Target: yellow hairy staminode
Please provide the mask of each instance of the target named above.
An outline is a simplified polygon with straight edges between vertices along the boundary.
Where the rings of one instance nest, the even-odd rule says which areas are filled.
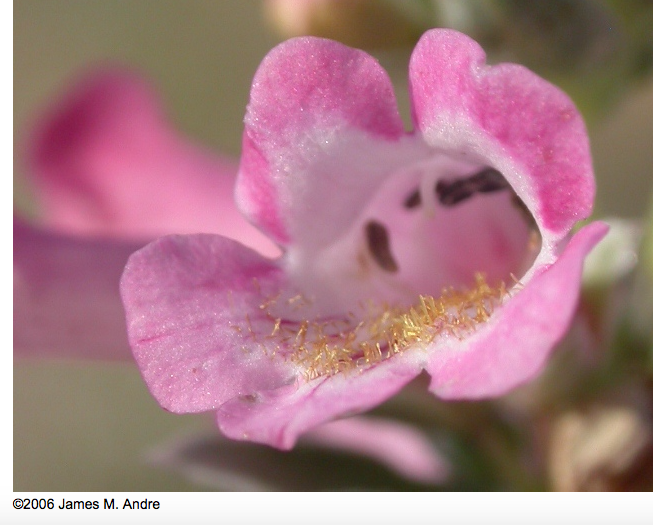
[[[404,308],[371,302],[363,306],[364,316],[349,314],[348,318],[290,321],[276,318],[270,314],[269,308],[277,299],[268,300],[261,306],[272,324],[270,332],[265,339],[274,344],[273,354],[279,354],[301,367],[307,380],[360,368],[391,357],[411,347],[428,345],[438,336],[449,334],[460,339],[475,329],[477,325],[486,321],[508,293],[503,282],[496,286],[488,285],[483,274],[476,273],[474,287],[467,289],[446,288],[439,297],[420,295],[417,303],[408,308]],[[296,297],[288,300],[288,304],[300,302]]]

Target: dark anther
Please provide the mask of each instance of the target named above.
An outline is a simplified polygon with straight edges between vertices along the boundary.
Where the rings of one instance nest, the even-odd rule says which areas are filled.
[[[514,193],[512,196],[512,204],[519,210],[528,226],[533,229],[538,229],[534,218],[527,207],[521,199]]]
[[[482,193],[488,193],[510,188],[508,183],[500,172],[493,168],[487,167],[471,177],[469,180],[474,182],[476,185],[476,191]]]
[[[405,199],[404,204],[404,208],[411,209],[417,207],[421,205],[421,195],[419,189],[416,189]]]
[[[398,268],[397,264],[390,250],[389,236],[386,228],[380,223],[375,221],[371,221],[367,223],[365,230],[367,241],[370,252],[375,260],[381,268],[389,272],[397,272]]]
[[[448,207],[453,206],[469,198],[474,194],[473,185],[469,183],[469,179],[446,180],[439,180],[436,186],[436,193],[441,204]]]
[[[501,173],[495,169],[490,167],[486,167],[477,173],[468,177],[438,181],[435,189],[439,202],[444,206],[453,206],[471,197],[476,193],[489,193],[506,189],[510,187]]]

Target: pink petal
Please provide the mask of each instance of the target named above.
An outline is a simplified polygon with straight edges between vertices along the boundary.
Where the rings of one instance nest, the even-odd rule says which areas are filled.
[[[565,334],[573,317],[578,299],[583,262],[586,255],[607,233],[607,225],[596,222],[581,229],[572,239],[558,260],[533,278],[487,321],[478,331],[461,342],[455,339],[448,345],[439,342],[437,347],[433,347],[427,369],[432,378],[430,389],[438,396],[446,399],[467,398],[481,398],[501,395],[532,378],[540,371],[553,348]]]
[[[492,67],[485,66],[485,53],[475,41],[457,31],[440,29],[427,32],[415,47],[410,64],[410,81],[414,123],[429,145],[479,155],[502,172],[539,222],[541,228],[550,230],[560,239],[579,220],[587,217],[591,211],[595,190],[588,139],[582,119],[571,100],[561,91],[522,66],[511,64],[502,64]]]
[[[395,394],[421,372],[420,363],[412,356],[405,354],[396,356],[365,370],[322,377],[299,386],[282,388],[271,391],[262,391],[245,399],[234,399],[221,406],[217,414],[218,425],[223,433],[230,438],[264,443],[283,449],[291,449],[301,434],[325,422],[347,414],[359,413],[378,405]]]
[[[165,409],[176,412],[194,412],[216,409],[228,399],[294,383],[294,372],[284,362],[268,356],[253,335],[264,315],[260,307],[263,289],[271,296],[285,283],[282,272],[272,263],[255,252],[234,241],[219,236],[198,234],[193,236],[172,236],[161,238],[132,255],[127,264],[121,282],[121,291],[126,312],[129,341],[141,372],[153,395]]]
[[[137,243],[71,238],[34,228],[18,219],[14,219],[14,352],[17,357],[63,356],[72,358],[119,359],[132,359],[126,335],[123,310],[119,294],[119,279],[128,256],[142,245]]]
[[[356,453],[373,458],[406,478],[422,482],[439,483],[445,482],[451,471],[451,467],[446,459],[440,455],[428,438],[414,427],[400,422],[371,417],[351,417],[325,424],[308,433],[302,438],[304,442],[320,444],[331,449],[339,449]]]
[[[343,162],[340,170],[325,169],[315,172],[326,152],[339,148],[351,151],[353,145],[341,133],[346,131],[385,142],[398,140],[404,131],[389,78],[378,62],[365,53],[332,41],[313,38],[296,38],[281,44],[271,51],[263,61],[255,75],[246,116],[242,158],[237,193],[239,203],[249,217],[279,243],[288,243],[296,229],[309,220],[312,225],[317,223],[309,207],[316,202],[347,211],[348,207],[336,198],[356,202],[360,197],[350,191],[339,191],[339,187],[356,188],[356,173]],[[332,189],[316,198],[317,191],[307,195],[308,184],[327,184]],[[321,177],[329,178],[320,182]]]
[[[179,136],[169,124],[154,93],[146,83],[128,71],[113,68],[87,75],[40,121],[27,146],[27,168],[34,181],[34,188],[43,208],[43,221],[56,228],[81,234],[123,236],[143,238],[169,233],[213,232],[231,237],[271,255],[278,254],[278,248],[248,223],[236,209],[233,197],[236,168],[231,160],[219,159]]]

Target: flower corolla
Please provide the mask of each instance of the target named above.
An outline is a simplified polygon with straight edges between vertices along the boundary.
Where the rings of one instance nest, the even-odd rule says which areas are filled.
[[[388,75],[370,55],[329,40],[306,37],[284,42],[269,53],[255,75],[246,117],[236,199],[244,214],[284,251],[279,259],[269,259],[231,239],[207,234],[162,237],[131,256],[121,282],[131,347],[149,389],[163,407],[174,412],[216,411],[218,425],[227,436],[290,449],[302,433],[326,421],[370,409],[384,401],[425,370],[430,376],[429,390],[445,399],[496,397],[535,376],[569,326],[577,301],[584,257],[606,232],[604,224],[592,223],[570,236],[572,227],[590,214],[595,190],[586,129],[574,105],[564,93],[525,68],[513,64],[485,65],[485,55],[476,42],[453,30],[431,30],[424,35],[413,52],[408,71],[414,130],[405,132]]]

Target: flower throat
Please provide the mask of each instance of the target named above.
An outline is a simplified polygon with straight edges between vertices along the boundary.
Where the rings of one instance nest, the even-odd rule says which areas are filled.
[[[420,294],[416,302],[408,307],[371,300],[359,303],[355,313],[329,317],[311,317],[301,312],[311,310],[312,302],[302,295],[298,295],[284,302],[277,296],[260,305],[269,328],[263,328],[264,340],[258,340],[249,320],[248,329],[250,336],[263,345],[266,353],[285,358],[298,366],[307,380],[365,368],[409,349],[418,351],[433,342],[436,338],[451,337],[461,339],[467,336],[488,319],[508,294],[505,282],[499,279],[498,284],[490,285],[485,273],[475,272],[471,285],[448,286],[442,289],[440,295]],[[537,233],[533,218],[501,173],[492,167],[484,167],[468,176],[441,178],[430,190],[440,206],[450,208],[467,205],[476,194],[491,194],[505,191],[511,193],[510,202],[523,213],[523,218],[533,233]],[[389,229],[379,220],[370,218],[363,226],[363,239],[368,254],[382,272],[389,276],[398,274],[400,266],[393,252]],[[402,207],[408,213],[414,213],[423,206],[426,188],[417,188],[402,201]],[[295,313],[280,318],[274,304]],[[510,272],[511,279],[519,286],[517,278]],[[539,242],[531,240],[533,251]]]

